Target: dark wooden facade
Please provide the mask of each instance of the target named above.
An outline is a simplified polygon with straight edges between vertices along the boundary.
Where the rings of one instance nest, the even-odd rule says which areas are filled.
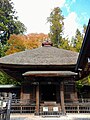
[[[77,101],[78,100],[77,95],[76,89],[75,86],[75,82],[74,78],[70,76],[70,77],[66,78],[68,77],[63,78],[61,77],[50,77],[46,76],[48,77],[39,77],[31,78],[33,79],[27,82],[23,82],[21,94],[21,99],[30,99],[35,105],[36,103],[36,113],[38,113],[42,111],[42,107],[45,106],[49,106],[50,108],[54,106],[58,106],[59,107],[59,111],[65,114],[65,110],[64,101],[67,102],[71,102],[73,103]],[[34,78],[34,83],[33,81]]]

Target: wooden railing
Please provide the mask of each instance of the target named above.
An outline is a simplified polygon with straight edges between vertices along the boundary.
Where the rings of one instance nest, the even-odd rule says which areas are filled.
[[[90,113],[90,99],[79,99],[77,100],[73,100],[73,102],[69,100],[65,100],[65,105],[66,113]],[[20,114],[25,113],[35,113],[35,109],[36,105],[35,103],[37,103],[33,100],[26,100],[14,99],[12,100],[11,113],[22,113]],[[60,108],[60,104],[58,107]]]
[[[18,99],[14,99],[12,100],[11,113],[22,113],[20,114],[25,113],[34,113],[35,111],[35,105],[36,107],[35,102],[36,101],[30,100],[22,100]]]
[[[68,100],[67,101],[69,102],[65,102],[65,105],[66,113],[90,113],[90,99],[77,99],[79,100],[75,100],[72,102]]]

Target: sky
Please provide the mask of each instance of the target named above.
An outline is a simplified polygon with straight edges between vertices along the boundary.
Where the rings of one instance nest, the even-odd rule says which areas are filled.
[[[27,33],[25,34],[34,33],[43,33],[48,34],[50,30],[50,26],[48,22],[47,24],[47,17],[49,17],[52,10],[56,7],[60,7],[60,8],[62,11],[62,15],[63,15],[65,19],[64,20],[64,36],[67,37],[72,38],[70,37],[74,36],[77,28],[81,30],[82,32],[82,28],[84,24],[88,25],[88,21],[90,16],[89,6],[90,8],[90,0],[12,0],[14,4],[14,8],[16,9],[18,18],[27,28]]]

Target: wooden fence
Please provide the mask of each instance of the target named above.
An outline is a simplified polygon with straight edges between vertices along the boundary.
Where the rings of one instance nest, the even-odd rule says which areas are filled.
[[[35,111],[35,107],[36,105],[34,101],[32,100],[33,101],[27,100],[14,99],[12,100],[11,113],[22,113],[20,114],[25,113],[34,113]]]
[[[73,102],[66,100],[69,101],[65,103],[66,114],[67,113],[90,113],[90,99],[80,99],[76,100]]]
[[[79,99],[76,103],[76,99],[75,102],[70,102],[72,101],[65,102],[65,105],[66,113],[90,113],[90,99]],[[35,102],[28,100],[24,100],[14,99],[12,100],[11,113],[22,113],[20,114],[27,113],[35,113],[35,106],[36,106]]]

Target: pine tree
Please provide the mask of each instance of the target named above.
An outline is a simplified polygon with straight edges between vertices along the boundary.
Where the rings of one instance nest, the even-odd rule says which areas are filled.
[[[75,37],[74,41],[74,45],[77,52],[80,52],[81,47],[83,39],[83,35],[81,33],[79,29],[78,30],[77,28]]]

